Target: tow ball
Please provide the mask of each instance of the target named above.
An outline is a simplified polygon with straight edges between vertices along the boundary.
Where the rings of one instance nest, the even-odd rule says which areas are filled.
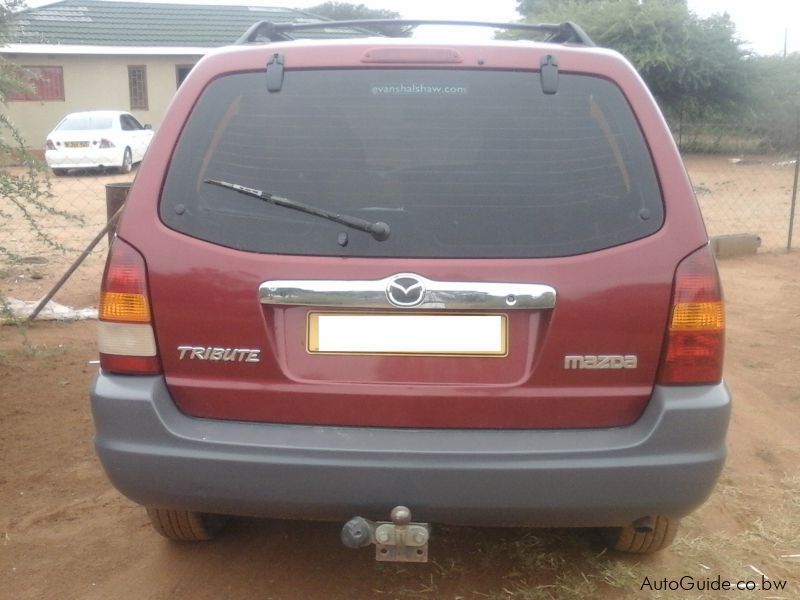
[[[375,544],[375,561],[408,562],[428,562],[428,543],[430,536],[430,526],[426,523],[411,523],[411,510],[404,506],[397,506],[391,512],[389,522],[376,522],[360,517],[355,517],[343,525],[341,536],[341,541],[346,547],[355,549]]]

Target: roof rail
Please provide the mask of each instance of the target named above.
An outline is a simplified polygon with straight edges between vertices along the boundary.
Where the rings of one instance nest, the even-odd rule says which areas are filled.
[[[570,43],[591,46],[596,45],[580,26],[572,22],[556,24],[504,23],[449,20],[371,19],[366,20],[324,21],[301,23],[275,23],[267,21],[261,21],[254,24],[236,41],[236,45],[257,42],[260,35],[271,41],[289,41],[293,39],[291,32],[310,30],[351,28],[364,30],[356,33],[375,34],[367,30],[373,26],[401,26],[416,27],[422,25],[453,26],[468,26],[536,32],[549,34],[545,41],[553,43]]]

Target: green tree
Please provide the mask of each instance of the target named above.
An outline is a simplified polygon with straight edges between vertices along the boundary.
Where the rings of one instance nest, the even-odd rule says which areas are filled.
[[[22,136],[4,109],[0,116],[0,232],[22,225],[32,231],[36,238],[51,248],[63,250],[63,246],[53,240],[39,225],[39,218],[45,214],[56,214],[68,219],[77,219],[73,215],[53,208],[50,181],[43,164],[30,153]],[[31,85],[19,68],[0,55],[0,105],[5,108],[12,94],[23,91],[31,91]],[[0,46],[10,42],[10,21],[15,13],[25,7],[23,0],[0,0]],[[2,241],[7,237],[0,234],[0,256],[10,261],[20,258],[12,249],[5,246]]]
[[[521,0],[517,3],[527,20],[537,22],[575,21],[581,25],[598,45],[614,49],[626,56],[639,71],[667,114],[695,117],[741,108],[747,101],[750,69],[733,23],[727,14],[701,18],[689,10],[685,0]]]
[[[548,0],[517,0],[517,12],[523,15],[531,15],[548,3]],[[575,3],[582,4],[589,4],[593,2],[597,2],[599,0],[574,0]]]
[[[311,13],[334,20],[390,19],[400,18],[400,14],[394,11],[383,9],[372,9],[363,4],[356,4],[329,1],[307,9]],[[386,27],[377,26],[369,28],[379,33],[391,37],[409,37],[412,32],[411,28],[386,26]]]
[[[800,134],[800,53],[794,53],[786,57],[778,56],[762,56],[751,58],[750,64],[753,75],[751,88],[752,100],[749,120],[755,130],[767,140],[774,149],[787,150],[798,150],[798,138]]]

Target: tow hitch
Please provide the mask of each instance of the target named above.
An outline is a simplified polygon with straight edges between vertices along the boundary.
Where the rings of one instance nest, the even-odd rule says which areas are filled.
[[[355,549],[375,544],[375,557],[377,561],[412,562],[428,562],[428,543],[430,535],[430,526],[426,523],[411,523],[411,510],[404,506],[397,506],[390,513],[390,522],[376,522],[360,517],[355,517],[344,524],[341,534],[341,541],[346,547]]]

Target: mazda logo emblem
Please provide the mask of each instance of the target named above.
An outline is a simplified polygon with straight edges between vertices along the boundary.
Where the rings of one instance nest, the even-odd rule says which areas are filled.
[[[406,308],[416,306],[424,301],[426,289],[424,283],[418,276],[405,274],[400,274],[391,278],[386,288],[386,294],[388,299],[393,305]]]

